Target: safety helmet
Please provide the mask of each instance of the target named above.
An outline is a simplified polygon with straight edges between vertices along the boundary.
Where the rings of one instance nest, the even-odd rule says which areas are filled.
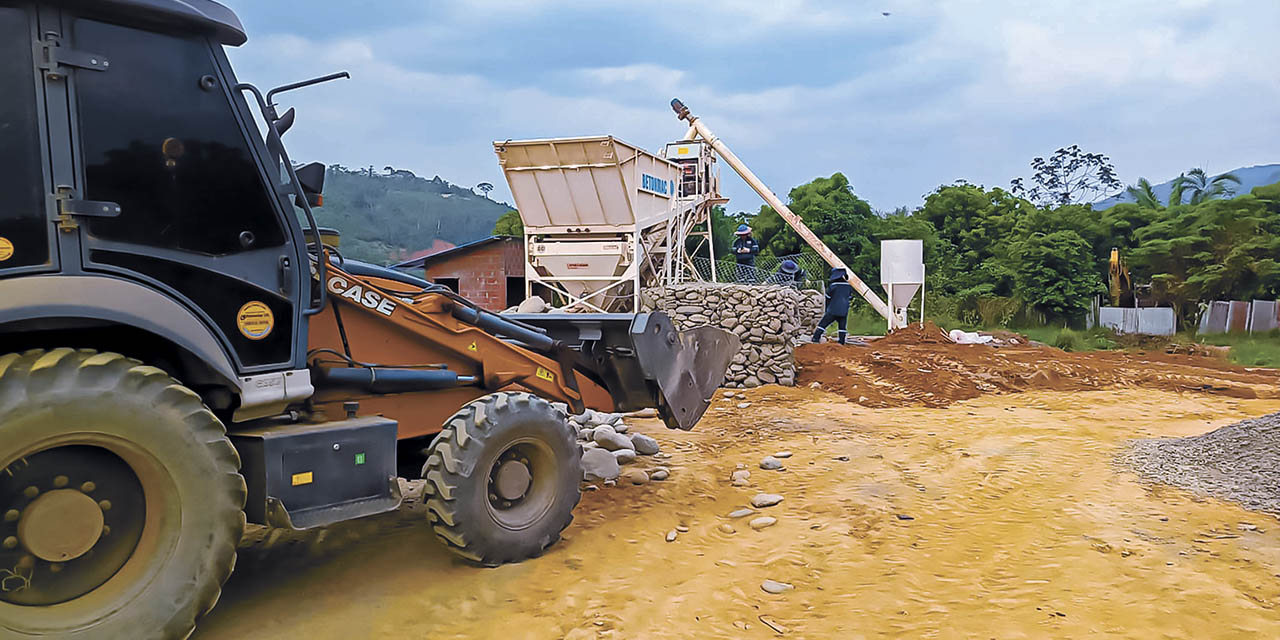
[[[751,229],[748,225],[744,224],[740,224],[737,229],[735,233],[738,235],[745,235],[751,233]]]

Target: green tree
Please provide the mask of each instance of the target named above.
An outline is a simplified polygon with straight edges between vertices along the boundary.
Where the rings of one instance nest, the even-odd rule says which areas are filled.
[[[1138,179],[1137,185],[1129,186],[1126,190],[1127,195],[1133,198],[1138,206],[1145,209],[1164,209],[1150,182],[1144,177]],[[1181,180],[1178,178],[1178,196],[1181,197]]]
[[[521,218],[517,210],[511,210],[501,215],[495,223],[493,230],[493,235],[501,235],[522,237],[524,232]]]
[[[1280,221],[1280,188],[1262,187],[1247,195],[1228,200],[1203,200],[1194,205],[1170,208],[1169,213],[1134,233],[1139,245],[1131,251],[1129,262],[1137,280],[1150,279],[1155,296],[1172,305],[1183,320],[1190,320],[1197,301],[1217,299],[1275,299],[1280,293]]]
[[[863,275],[875,268],[878,253],[871,238],[878,219],[868,203],[854,194],[846,177],[839,172],[827,178],[819,178],[789,191],[789,207],[828,247],[845,261],[855,274]],[[806,250],[807,245],[771,207],[764,205],[749,221],[755,237],[762,245],[761,255],[770,256],[796,255]]]
[[[1085,152],[1076,145],[1057,149],[1049,158],[1037,157],[1030,163],[1034,171],[1029,188],[1022,178],[1015,178],[1011,183],[1011,189],[1014,195],[1025,198],[1041,206],[1056,206],[1094,202],[1121,187],[1122,183],[1116,177],[1114,167],[1106,155]]]
[[[1210,178],[1202,168],[1195,168],[1187,173],[1184,181],[1180,181],[1190,192],[1190,204],[1198,204],[1210,200],[1233,196],[1235,186],[1239,186],[1241,182],[1239,178],[1233,174],[1226,173]],[[1181,191],[1177,202],[1181,204]]]
[[[1013,279],[1015,296],[1033,309],[1049,317],[1070,321],[1079,318],[1090,306],[1093,296],[1103,292],[1102,269],[1093,243],[1086,236],[1094,234],[1093,213],[1088,206],[1073,205],[1051,209],[1034,209],[1021,218],[1016,225],[1006,253],[1002,258]]]
[[[1009,296],[1013,294],[1013,282],[1006,258],[1017,221],[1036,209],[1030,203],[998,188],[987,191],[975,184],[944,185],[927,196],[924,206],[915,214],[933,225],[944,248],[952,253],[951,262],[955,270],[945,282],[943,292],[963,297]]]

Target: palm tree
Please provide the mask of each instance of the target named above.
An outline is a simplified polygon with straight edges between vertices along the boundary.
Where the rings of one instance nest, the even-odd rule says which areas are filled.
[[[1134,198],[1139,207],[1145,209],[1162,209],[1164,208],[1156,195],[1150,182],[1145,178],[1139,178],[1137,185],[1128,187],[1125,192],[1131,197]]]
[[[1233,183],[1237,186],[1241,184],[1241,180],[1233,174],[1225,173],[1210,179],[1204,170],[1196,167],[1187,173],[1185,181],[1186,185],[1191,191],[1190,204],[1197,204],[1210,200],[1225,197],[1229,197],[1234,194],[1234,187],[1228,183]]]
[[[1171,181],[1171,191],[1167,202],[1168,206],[1180,205],[1184,203],[1184,193],[1188,185],[1188,180],[1185,174],[1181,174]]]

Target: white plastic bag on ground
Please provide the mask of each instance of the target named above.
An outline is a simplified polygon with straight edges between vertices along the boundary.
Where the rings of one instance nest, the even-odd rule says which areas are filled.
[[[993,341],[993,336],[987,335],[983,335],[977,332],[968,332],[957,329],[950,330],[949,336],[953,342],[960,344],[986,344]]]

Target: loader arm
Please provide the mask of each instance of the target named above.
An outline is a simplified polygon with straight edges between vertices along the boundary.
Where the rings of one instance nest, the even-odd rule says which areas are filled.
[[[359,400],[363,409],[400,420],[402,438],[434,433],[462,403],[498,390],[524,389],[550,400],[564,402],[576,413],[587,407],[604,411],[656,408],[670,427],[689,429],[700,419],[739,344],[735,335],[710,327],[678,333],[664,314],[559,314],[515,319],[482,310],[442,287],[415,287],[412,282],[371,275],[358,276],[331,263],[325,284],[331,303],[310,321],[309,361],[318,390],[314,403],[326,413],[338,413],[344,401]]]

